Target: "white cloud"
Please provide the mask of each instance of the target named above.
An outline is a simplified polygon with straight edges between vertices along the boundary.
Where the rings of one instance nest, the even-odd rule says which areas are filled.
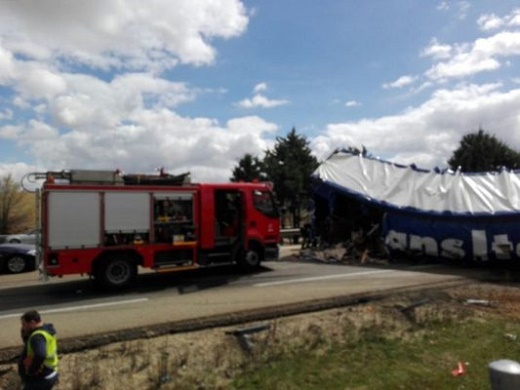
[[[497,58],[503,57],[516,56],[520,55],[520,32],[501,32],[488,38],[477,39],[472,45],[458,45],[457,52],[450,60],[436,64],[426,72],[426,76],[433,80],[441,80],[446,78],[461,77],[467,76],[481,72],[495,70],[501,67],[501,64]]]
[[[257,94],[251,98],[247,98],[242,100],[237,103],[238,106],[244,108],[271,108],[288,104],[288,100],[281,100],[269,99],[263,95]]]
[[[135,111],[153,106],[174,107],[193,100],[197,93],[189,88],[183,83],[174,82],[155,76],[150,73],[124,73],[109,81],[104,81],[94,76],[86,74],[60,73],[48,69],[42,64],[17,61],[15,65],[17,70],[13,78],[14,88],[18,93],[13,103],[22,108],[28,108],[31,101],[42,101],[46,104],[39,107],[39,111],[48,109],[53,119],[61,126],[72,128],[98,127],[103,128],[114,126],[123,120],[131,117]]]
[[[166,0],[153,0],[145,2],[138,0],[91,0],[81,3],[62,0],[43,1],[32,0],[28,1],[0,1],[0,36],[8,36],[9,40],[3,43],[8,50],[34,59],[63,60],[69,63],[77,63],[104,69],[113,68],[150,69],[159,71],[173,67],[178,62],[200,65],[213,63],[216,53],[210,42],[213,38],[231,38],[243,33],[249,21],[243,3],[237,0],[223,0],[216,2],[209,0],[177,0],[174,7]]]
[[[13,118],[13,111],[9,109],[5,109],[2,113],[0,110],[0,121],[5,120],[9,120]]]
[[[62,75],[52,70],[47,68],[43,65],[38,63],[29,63],[21,61],[17,61],[16,84],[17,82],[15,89],[19,91],[21,97],[32,99],[44,99],[49,100],[63,93],[67,90],[67,85],[66,81]]]
[[[1,108],[0,117],[11,121],[0,128],[0,139],[13,144],[36,162],[31,166],[6,162],[0,166],[0,170],[44,167],[48,169],[103,169],[120,168],[128,172],[149,172],[162,165],[172,173],[191,171],[195,181],[226,181],[232,168],[245,153],[260,155],[271,146],[278,126],[258,116],[246,116],[222,122],[210,117],[184,117],[176,112],[180,105],[194,101],[203,91],[184,83],[168,80],[161,72],[182,63],[198,66],[212,64],[217,56],[213,44],[216,38],[226,39],[243,34],[248,22],[248,16],[239,0],[179,0],[173,8],[168,1],[152,0],[145,4],[136,0],[97,0],[71,5],[67,0],[49,0],[44,4],[35,0],[0,2],[0,85],[9,90],[12,107]],[[424,167],[443,165],[456,147],[462,135],[481,127],[520,149],[520,118],[517,113],[520,105],[520,89],[505,91],[502,84],[472,85],[463,84],[448,88],[435,91],[425,103],[413,106],[400,114],[351,122],[329,124],[321,135],[310,138],[314,153],[323,157],[337,147],[365,145],[370,152],[405,163],[413,162]],[[442,81],[500,68],[512,57],[520,54],[520,33],[510,29],[470,44],[448,45],[433,39],[420,55],[435,61],[423,79],[408,74],[384,84],[383,88],[404,88],[420,81],[414,92],[423,91]],[[272,91],[265,81],[254,85],[251,95],[235,104],[244,108],[271,108],[290,104],[289,100],[271,98]],[[503,19],[504,26],[520,25],[520,10]],[[356,99],[338,103],[353,108],[362,104]],[[450,5],[464,10],[464,2]],[[444,1],[439,8],[447,9],[451,6]],[[29,117],[19,120],[19,110]],[[491,21],[481,20],[482,27]]]
[[[15,62],[12,54],[9,50],[5,49],[2,45],[2,40],[0,40],[0,85],[4,84],[5,85],[9,85],[14,77],[15,73]]]
[[[120,124],[109,129],[101,128],[76,129],[63,134],[45,124],[34,122],[30,129],[18,129],[16,136],[20,141],[35,158],[39,165],[52,169],[68,169],[80,167],[91,169],[103,169],[120,168],[128,172],[150,172],[161,165],[173,173],[191,171],[195,181],[226,181],[228,176],[222,176],[222,171],[229,175],[237,159],[247,153],[260,156],[271,145],[266,141],[271,133],[277,131],[277,126],[258,117],[244,117],[231,120],[224,126],[220,126],[216,121],[206,118],[184,118],[167,109],[137,110],[132,119],[132,124]]]
[[[20,132],[20,131],[19,127],[12,125],[7,125],[0,127],[0,139],[11,140],[15,140],[17,139]]]
[[[456,13],[457,18],[461,19],[462,20],[466,18],[467,14],[467,12],[471,6],[470,2],[466,1],[462,1],[454,2],[451,3],[447,1],[441,1],[436,7],[437,11],[447,12],[453,9]]]
[[[125,75],[117,78],[109,83],[87,76],[68,75],[68,80],[71,87],[67,92],[59,96],[50,103],[50,110],[54,117],[60,125],[70,128],[77,128],[96,127],[105,128],[117,125],[122,120],[130,117],[135,112],[144,107],[146,99],[156,99],[161,90],[165,90],[165,82],[150,80],[147,84],[143,75]]]
[[[361,103],[355,100],[350,100],[345,103],[346,108],[347,107],[354,107],[361,106]]]
[[[15,182],[21,182],[22,178],[28,173],[42,171],[42,169],[36,166],[27,164],[22,162],[17,162],[13,163],[0,163],[0,177],[4,177],[10,174]],[[24,180],[23,185],[28,187],[26,188],[31,190],[35,188],[30,181]]]
[[[373,119],[364,119],[356,122],[330,123],[323,134],[312,139],[310,144],[319,158],[325,158],[337,147],[364,145],[370,153],[393,161],[407,164],[414,163],[421,167],[447,166],[446,162],[452,154],[464,134],[477,131],[480,126],[485,130],[495,135],[516,149],[520,149],[520,133],[511,130],[520,128],[520,119],[516,107],[520,107],[520,88],[502,92],[500,84],[479,85],[462,85],[452,90],[447,89],[434,92],[428,101],[417,107],[412,107],[401,114]]]
[[[432,39],[428,47],[422,50],[421,57],[431,57],[435,60],[442,60],[430,68],[425,74],[428,79],[441,82],[451,78],[461,78],[484,72],[496,71],[505,65],[510,66],[512,57],[520,55],[520,31],[509,30],[499,31],[490,37],[476,39],[473,43],[464,43],[453,45],[440,44],[436,38]],[[478,18],[477,23],[481,30],[489,31],[508,26],[520,25],[520,9],[516,9],[509,14],[503,17],[492,14],[483,14]]]
[[[0,127],[0,139],[8,140],[44,169],[102,169],[121,168],[128,172],[151,171],[160,165],[174,172],[191,171],[195,180],[227,180],[237,159],[246,153],[261,155],[271,144],[269,140],[277,129],[276,125],[254,116],[231,119],[225,126],[210,118],[184,118],[173,111],[181,104],[193,101],[201,91],[163,77],[160,72],[180,62],[196,65],[212,64],[216,54],[211,44],[217,38],[231,38],[244,32],[248,22],[244,6],[237,0],[180,0],[173,8],[167,0],[152,0],[145,4],[136,0],[95,0],[76,5],[64,0],[51,0],[45,4],[33,0],[26,2],[0,2],[0,85],[7,86],[12,94],[11,104],[25,113],[16,123]],[[267,108],[286,103],[281,100],[257,99],[253,102]],[[261,83],[254,88],[263,92],[268,85]],[[11,111],[3,110],[1,114],[5,120]],[[13,165],[7,164],[5,169],[11,169]],[[111,71],[97,73],[99,69]]]
[[[514,9],[510,14],[500,17],[494,14],[485,14],[480,16],[477,22],[481,30],[485,31],[494,30],[502,27],[507,26],[511,27],[520,26],[520,9]]]
[[[509,19],[508,24],[510,26],[520,26],[520,8],[518,8],[513,11]]]
[[[441,1],[437,6],[436,9],[440,11],[446,11],[450,9],[449,3],[445,1]]]
[[[486,31],[496,29],[501,27],[505,24],[503,19],[498,17],[494,14],[487,14],[479,17],[478,21],[477,19],[477,24],[478,24],[481,30]]]
[[[458,18],[462,20],[466,18],[467,17],[467,13],[471,5],[468,1],[461,1],[457,3],[458,13]]]
[[[388,83],[384,83],[382,86],[384,89],[399,88],[412,84],[416,79],[416,77],[405,75],[396,80],[396,81]]]
[[[449,58],[451,53],[452,47],[446,44],[440,44],[436,38],[433,38],[431,41],[429,46],[422,50],[420,57],[431,57],[436,60]]]
[[[254,96],[251,98],[247,98],[240,101],[235,104],[236,106],[249,109],[252,108],[271,108],[288,104],[290,102],[287,100],[282,100],[270,99],[261,93],[265,92],[268,88],[267,84],[264,82],[256,85],[253,89]]]
[[[253,90],[253,91],[255,94],[263,92],[267,90],[267,84],[264,82],[256,85],[255,86]]]

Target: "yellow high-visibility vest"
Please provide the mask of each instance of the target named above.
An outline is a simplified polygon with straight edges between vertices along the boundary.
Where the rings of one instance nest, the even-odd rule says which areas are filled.
[[[34,357],[34,352],[31,344],[31,340],[35,335],[40,334],[45,338],[46,342],[46,355],[43,364],[47,367],[57,372],[58,365],[57,340],[55,336],[51,334],[47,331],[43,329],[38,329],[33,332],[30,336],[27,342],[27,358],[25,361],[25,366],[29,367]]]

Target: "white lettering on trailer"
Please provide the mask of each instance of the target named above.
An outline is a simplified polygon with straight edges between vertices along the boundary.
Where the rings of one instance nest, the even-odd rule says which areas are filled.
[[[432,256],[438,256],[438,245],[436,240],[432,237],[423,237],[415,235],[410,235],[410,239],[409,248],[413,251],[424,251],[425,254]]]
[[[473,259],[477,260],[488,261],[487,242],[486,232],[482,230],[472,230],[471,234],[473,247]]]
[[[446,239],[441,242],[441,246],[442,250],[441,252],[441,256],[454,259],[463,258],[465,254],[464,250],[462,248],[464,241],[459,239]]]
[[[511,255],[510,254],[513,249],[513,245],[511,241],[510,242],[506,233],[502,235],[498,235],[494,236],[494,240],[492,244],[492,249],[496,254],[497,259],[510,259]]]
[[[412,251],[421,252],[427,255],[437,257],[441,256],[454,259],[459,258],[463,258],[466,254],[463,248],[464,240],[453,238],[447,238],[439,242],[433,237],[416,235],[390,230],[385,237],[385,243],[390,249],[402,251]],[[474,260],[486,261],[489,260],[489,252],[493,252],[497,259],[511,259],[511,254],[514,253],[520,257],[520,242],[516,246],[510,240],[507,234],[503,234],[493,235],[490,247],[488,244],[488,237],[485,230],[471,230],[471,241],[472,255]]]

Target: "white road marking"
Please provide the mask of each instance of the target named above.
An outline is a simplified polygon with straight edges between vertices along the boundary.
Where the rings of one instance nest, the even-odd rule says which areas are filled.
[[[68,307],[53,309],[44,310],[38,311],[42,314],[56,313],[67,312],[97,308],[120,305],[145,302],[148,301],[148,298],[138,298],[129,300],[121,301],[115,301],[111,302],[94,304],[77,306]],[[21,317],[24,313],[11,313],[13,314],[0,315],[0,320],[3,319],[15,317]]]
[[[309,282],[332,279],[353,277],[357,276],[366,275],[380,274],[384,273],[395,272],[395,270],[378,270],[374,271],[368,271],[352,273],[342,274],[338,274],[322,276],[302,278],[298,279],[291,279],[272,282],[258,283],[253,286],[257,287],[265,287],[288,284]]]

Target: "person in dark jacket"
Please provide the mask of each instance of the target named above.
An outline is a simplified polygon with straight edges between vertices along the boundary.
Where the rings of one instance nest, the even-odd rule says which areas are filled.
[[[21,336],[24,343],[24,347],[18,365],[18,371],[23,384],[23,390],[50,390],[56,383],[58,379],[58,358],[56,333],[53,324],[44,324],[38,312],[34,310],[30,310],[23,314],[21,318]]]

